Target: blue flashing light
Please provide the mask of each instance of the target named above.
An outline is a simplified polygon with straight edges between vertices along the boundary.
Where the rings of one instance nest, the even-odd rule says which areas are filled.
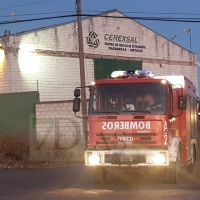
[[[116,71],[112,72],[111,77],[116,79],[119,78],[124,78],[137,77],[141,77],[139,78],[146,77],[153,77],[154,75],[154,73],[152,71],[148,70],[137,70],[133,71]]]
[[[154,73],[152,71],[148,70],[136,70],[135,73],[136,76],[141,77],[153,77],[154,75]]]
[[[111,77],[114,78],[128,78],[128,74],[127,71],[114,71],[113,73],[112,71]]]

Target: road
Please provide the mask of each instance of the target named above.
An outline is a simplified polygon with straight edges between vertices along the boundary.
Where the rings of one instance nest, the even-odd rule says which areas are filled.
[[[89,170],[82,165],[69,165],[64,167],[40,169],[0,169],[0,200],[44,200],[62,200],[70,199],[93,200],[100,199],[109,200],[113,199],[118,200],[118,199],[123,200],[135,199],[140,200],[164,200],[173,199],[177,200],[181,199],[200,199],[200,160],[196,164],[195,174],[183,174],[180,178],[178,184],[174,185],[165,183],[165,179],[158,174],[139,176],[135,174],[130,175],[130,174],[121,173],[118,175],[109,174],[107,182],[102,185],[94,185],[92,182],[92,176]]]

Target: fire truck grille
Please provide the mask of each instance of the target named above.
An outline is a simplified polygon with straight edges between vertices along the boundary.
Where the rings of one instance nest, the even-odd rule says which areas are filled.
[[[155,136],[158,134],[154,133],[128,133],[122,134],[124,133],[111,134],[103,133],[105,134],[102,133],[100,134],[96,134],[96,136],[105,136],[116,137],[121,136],[125,136],[129,137],[127,136],[131,137],[132,135],[132,137],[137,136]]]
[[[146,163],[146,156],[144,155],[130,155],[114,154],[105,154],[105,163],[118,164],[125,164],[129,165],[131,164]]]
[[[157,144],[155,143],[159,142],[159,138],[158,134],[154,133],[136,133],[134,134],[95,134],[98,136],[98,140],[97,140],[96,144],[115,144],[127,142],[134,144]]]

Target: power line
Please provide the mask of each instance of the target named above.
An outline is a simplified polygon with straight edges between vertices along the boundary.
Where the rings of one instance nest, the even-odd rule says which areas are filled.
[[[56,14],[67,13],[75,13],[75,11],[58,11],[60,12],[56,11],[58,12],[54,12],[42,13],[34,13],[20,14],[22,15],[18,14],[17,16],[17,14],[14,16],[18,17],[27,16],[42,15]],[[10,17],[10,15],[6,15],[4,16],[0,16],[0,18],[3,18]]]
[[[14,6],[2,8],[1,7],[0,11],[3,10],[5,10],[13,8],[22,7],[36,4],[50,2],[51,1],[55,1],[53,0],[43,0],[45,1],[40,1],[32,3],[24,4]]]
[[[143,12],[125,11],[121,13],[134,14],[146,14],[163,15],[190,15],[199,16],[200,14],[196,13],[175,13],[177,12],[169,13],[170,12],[163,13],[147,12]],[[14,15],[19,17],[22,16],[27,16],[42,15],[53,14],[70,13],[75,13],[75,11],[52,11],[54,12],[40,13],[30,13],[24,14]],[[95,11],[87,10],[83,10],[83,12],[96,13],[101,13],[106,11]],[[1,17],[10,17],[10,15],[6,15],[4,16],[0,16]],[[54,1],[52,0],[47,0],[49,1],[45,1],[43,2]],[[22,5],[22,6],[31,5],[29,4],[24,4],[26,5]],[[36,2],[34,4],[38,3],[40,2]],[[42,3],[41,1],[40,3]]]
[[[199,13],[183,13],[171,12],[173,13],[167,12],[162,13],[160,12],[161,13],[149,12],[142,12],[136,11],[138,12],[132,11],[120,11],[125,14],[125,13],[130,14],[148,14],[163,15],[200,15]],[[95,12],[99,13],[104,12],[106,11],[97,11],[85,10],[81,10],[84,12],[92,12],[97,13]]]
[[[35,21],[45,20],[54,19],[65,18],[77,16],[78,15],[74,14],[72,15],[66,15],[56,16],[48,17],[38,18],[28,19],[22,20],[8,21],[4,21],[0,22],[1,25],[16,23],[28,22]]]
[[[155,21],[175,22],[187,22],[200,23],[200,18],[175,18],[157,17],[137,17],[119,16],[107,16],[101,15],[81,14],[82,17],[94,17],[109,18],[126,19],[140,20]],[[0,26],[1,25],[16,23],[29,22],[33,21],[37,21],[53,19],[67,18],[72,17],[76,17],[79,15],[75,14],[70,14],[72,15],[64,15],[48,17],[38,18],[28,19],[22,20],[8,21],[4,21],[0,22]]]
[[[163,15],[190,15],[199,16],[200,14],[194,13],[174,13],[176,12],[172,13],[163,13],[147,12],[132,12],[134,11],[130,12],[126,11],[121,13],[134,14],[146,14]],[[75,13],[75,11],[53,11],[55,12],[39,13],[30,13],[22,14],[14,15],[17,17],[26,16],[43,15],[55,14],[68,13]],[[84,12],[95,13],[100,13],[105,11],[95,11],[87,10],[83,10]],[[6,17],[10,17],[10,15],[6,15],[4,16],[0,16],[0,18]],[[40,2],[37,2],[33,4],[39,3]],[[26,5],[22,5],[24,6],[28,5],[27,4],[24,4]],[[54,1],[52,0],[47,0],[50,1]],[[46,2],[48,1],[43,1]],[[29,3],[28,6],[29,5],[30,5]]]

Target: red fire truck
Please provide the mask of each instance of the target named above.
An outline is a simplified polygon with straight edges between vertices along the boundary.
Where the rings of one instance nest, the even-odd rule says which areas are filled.
[[[103,183],[106,179],[107,173],[119,170],[133,170],[142,173],[146,170],[152,169],[157,167],[162,168],[166,173],[166,179],[168,183],[177,183],[179,172],[184,167],[188,173],[192,173],[197,155],[197,92],[195,87],[192,82],[183,76],[154,76],[153,72],[146,70],[137,70],[135,71],[116,71],[111,74],[112,79],[99,80],[95,81],[90,87],[90,94],[88,114],[88,122],[89,128],[87,146],[85,153],[85,165],[92,168],[94,173],[94,183]],[[82,88],[77,87],[74,92],[75,98],[73,104],[73,110],[75,113],[80,111],[80,89]]]

